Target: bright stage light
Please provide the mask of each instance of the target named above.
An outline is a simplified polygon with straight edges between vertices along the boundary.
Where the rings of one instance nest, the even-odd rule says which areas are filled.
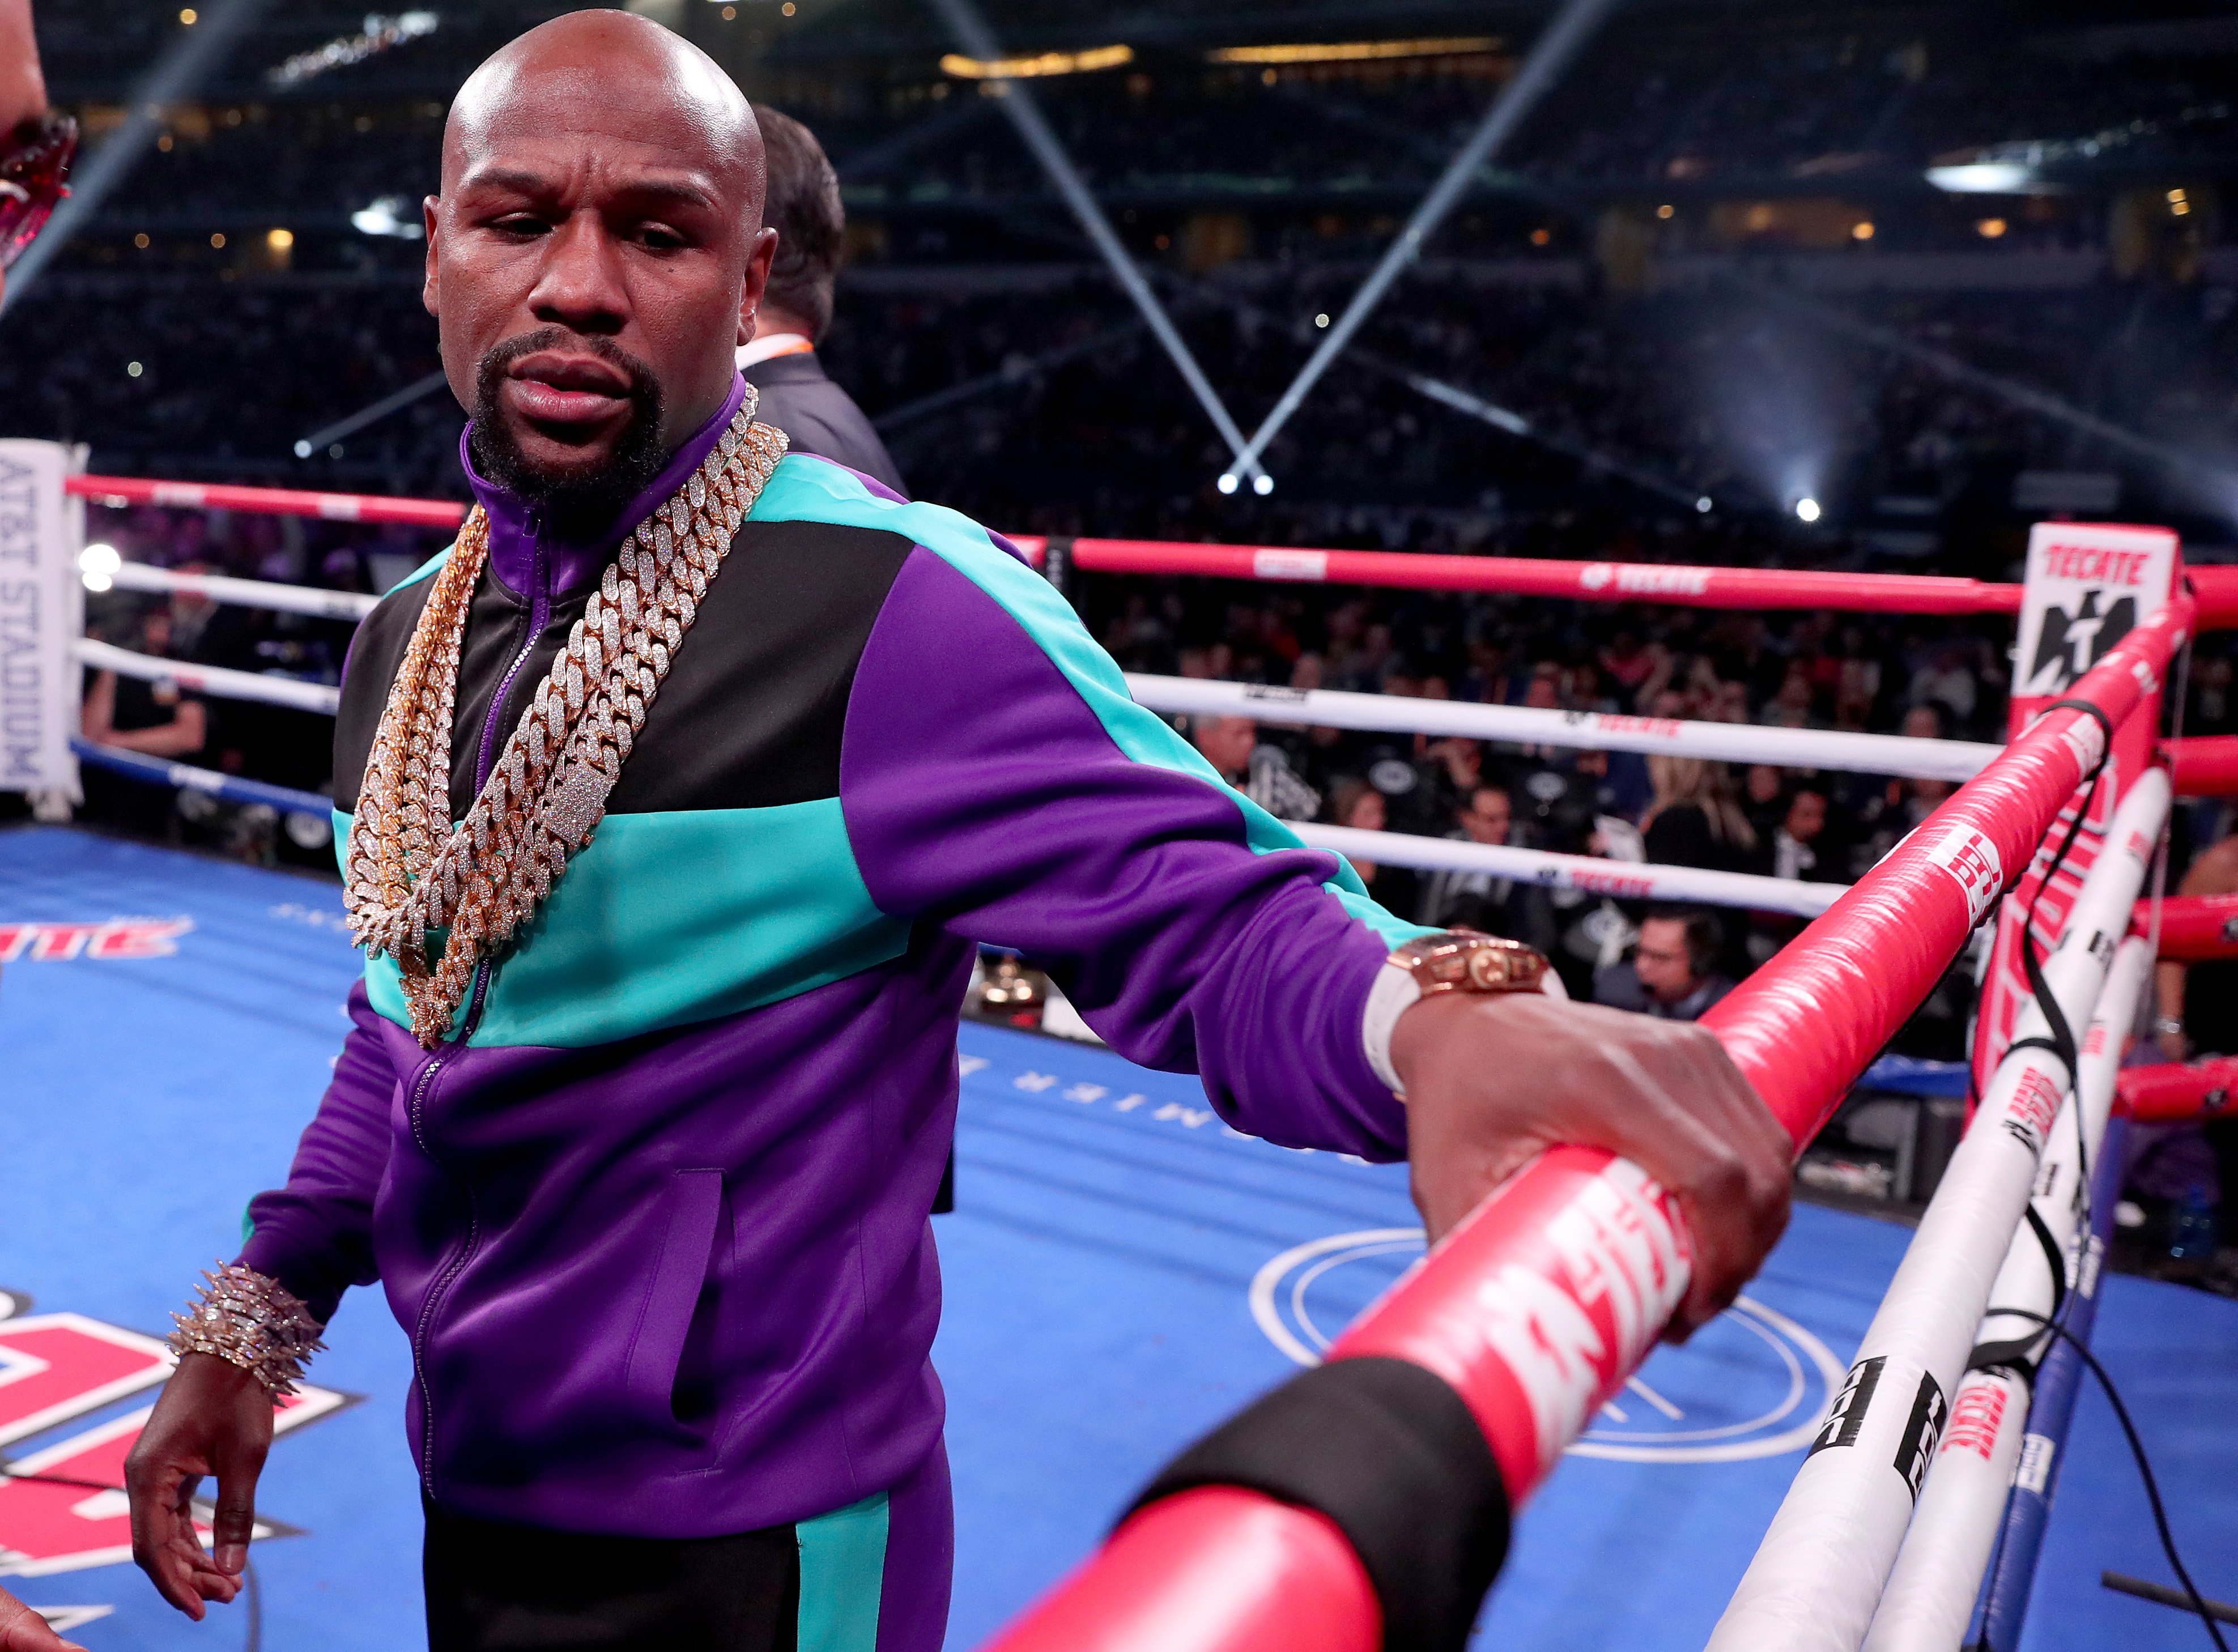
[[[1219,476],[1216,482],[1217,490],[1223,494],[1233,494],[1236,490],[1238,484],[1238,478],[1233,472],[1225,472]]]
[[[1704,495],[1698,498],[1694,504],[1698,512],[1707,514],[1713,509],[1713,501],[1709,496]]]
[[[83,584],[89,591],[98,593],[112,589],[115,573],[122,565],[122,558],[117,550],[108,543],[96,541],[83,547],[77,559]]]
[[[424,225],[415,205],[402,195],[379,197],[367,207],[350,214],[350,222],[359,232],[367,235],[417,241],[424,236]]]
[[[1926,181],[1946,193],[2018,194],[2036,193],[2036,175],[2031,166],[2012,162],[1985,162],[1927,168]]]
[[[1815,523],[1820,519],[1822,512],[1820,505],[1815,499],[1805,497],[1798,500],[1794,506],[1794,512],[1799,519],[1806,523]]]
[[[1274,481],[1272,476],[1262,472],[1253,479],[1253,489],[1255,493],[1262,497],[1270,494],[1274,487]]]

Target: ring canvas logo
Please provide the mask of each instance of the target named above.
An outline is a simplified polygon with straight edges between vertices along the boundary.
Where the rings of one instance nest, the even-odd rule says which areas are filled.
[[[1605,1405],[1567,1454],[1605,1460],[1669,1465],[1730,1462],[1771,1457],[1803,1449],[1819,1433],[1831,1401],[1843,1384],[1844,1370],[1824,1343],[1803,1325],[1745,1295],[1683,1347],[1665,1347]],[[1421,1229],[1394,1226],[1334,1234],[1294,1247],[1268,1260],[1252,1282],[1248,1298],[1255,1320],[1276,1348],[1299,1365],[1316,1365],[1338,1332],[1394,1281],[1423,1252]]]
[[[75,922],[65,921],[0,922],[0,964],[19,961],[51,961],[82,959],[107,960],[156,958],[176,955],[178,938],[194,929],[189,918],[116,918]]]
[[[89,1423],[20,1457],[0,1456],[0,1576],[39,1576],[118,1563],[130,1558],[129,1509],[123,1490],[123,1464],[153,1409],[144,1404],[119,1415]],[[0,1449],[70,1428],[119,1402],[151,1391],[168,1377],[175,1362],[162,1339],[73,1312],[23,1314],[29,1298],[0,1291]],[[299,1392],[275,1405],[275,1435],[285,1434],[350,1404],[350,1395],[304,1384]],[[260,1521],[258,1536],[281,1535],[289,1529]],[[206,1520],[196,1528],[209,1540]]]

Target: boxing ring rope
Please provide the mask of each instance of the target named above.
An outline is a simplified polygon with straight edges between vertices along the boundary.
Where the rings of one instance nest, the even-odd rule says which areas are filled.
[[[70,748],[79,759],[148,783],[193,791],[227,802],[268,807],[281,812],[308,814],[323,821],[332,818],[332,799],[323,796],[182,763],[73,738]]]
[[[1945,1420],[2009,1249],[2024,1216],[2067,1092],[2078,1081],[2040,997],[2029,1002],[1864,1338],[1823,1443],[1851,1449],[1815,1450],[1807,1457],[1709,1643],[1712,1652],[1796,1648],[1852,1652],[1864,1637],[1889,1583]],[[2108,981],[2112,957],[2101,938],[2125,932],[2156,848],[2171,796],[2163,771],[2142,775],[2116,809],[2101,851],[2083,879],[2059,943],[2042,965],[2049,995],[2068,1028],[2088,1025]],[[1949,1584],[1932,1556],[1922,1561],[1930,1597]],[[1899,1627],[1887,1646],[1923,1646],[1916,1623]],[[2135,1019],[2135,997],[2109,1012],[2124,1031]],[[1960,1492],[1959,1522],[1980,1513]]]
[[[1698,903],[1813,917],[1824,913],[1850,887],[1672,865],[1639,862],[1308,823],[1291,823],[1292,829],[1309,846],[1330,849],[1351,859],[1430,871],[1473,872],[1593,895],[1635,901]]]
[[[1498,1461],[1512,1508],[1525,1502],[1592,1413],[1642,1361],[1685,1292],[1687,1244],[1674,1202],[1634,1167],[1602,1151],[1562,1146],[1543,1154],[1495,1193],[1329,1349],[1329,1359],[1381,1355],[1410,1361],[1441,1377],[1470,1407]],[[1817,1133],[1860,1072],[1928,992],[2104,756],[2105,737],[2089,713],[2062,705],[2042,717],[1796,940],[1703,1018],[1800,1146]],[[1371,1652],[1381,1641],[1381,1609],[1360,1562],[1325,1517],[1235,1488],[1207,1488],[1154,1503],[1125,1523],[1100,1552],[996,1640],[997,1651],[1229,1652],[1280,1648]],[[2010,1141],[1996,1113],[1963,1140],[1875,1327],[1922,1344],[1950,1382],[1987,1304],[1990,1273],[2018,1225],[2034,1171],[2033,1152],[2016,1187],[1992,1136]],[[2072,691],[2118,728],[2158,685],[2190,624],[2193,603],[2181,597],[2125,637]],[[1831,1523],[1857,1536],[1861,1511],[1879,1513],[1878,1560],[1841,1569],[1861,1638],[1904,1529],[1868,1488],[1850,1488],[1837,1475]],[[2136,889],[2117,881],[2134,856],[2108,851],[2096,891],[2077,909],[2114,909],[2125,930]],[[2082,946],[2061,954],[2063,1001],[2096,1001],[2105,968]],[[2000,1084],[1992,1106],[2029,1126],[2016,1085]],[[1789,1640],[1777,1629],[1751,1643],[1751,1651]]]
[[[1668,754],[1713,760],[1962,781],[1976,772],[2003,747],[1983,743],[1570,711],[1132,674],[1126,678],[1133,697],[1148,708],[1171,714],[1235,715],[1287,726],[1319,725],[1379,732],[1420,733],[1579,749]],[[152,593],[173,593],[335,620],[361,621],[380,601],[376,596],[213,575],[185,574],[127,561],[107,575],[114,587]],[[2205,737],[2163,742],[2180,796],[2238,796],[2238,737]],[[257,698],[251,691],[227,691],[234,697]]]
[[[1136,702],[1159,712],[1245,717],[1272,724],[1451,737],[1578,749],[1665,754],[1711,760],[1963,781],[1971,777],[2005,748],[1991,743],[1533,708],[1338,691],[1295,689],[1129,673],[1126,684]]]
[[[1146,540],[1018,535],[1010,539],[1033,565],[1043,570],[1177,575],[1279,582],[1325,583],[1613,602],[1642,600],[1676,605],[1764,610],[1812,609],[1930,615],[2014,614],[2019,608],[2022,586],[1943,576],[1849,573],[1179,543]],[[98,504],[218,509],[454,530],[463,519],[465,507],[454,501],[179,482],[89,474],[67,477],[65,492]],[[2198,607],[2195,624],[2202,631],[2238,626],[2238,566],[2188,569]]]
[[[107,575],[116,588],[156,593],[173,593],[201,598],[217,602],[357,623],[372,611],[381,598],[373,595],[214,575],[183,574],[126,561]]]
[[[1299,829],[1315,845],[1378,862],[1484,873],[1624,898],[1692,900],[1817,916],[1807,930],[1704,1018],[1801,1148],[1939,977],[2102,758],[2101,724],[2070,702],[2087,699],[2116,728],[2154,697],[2188,631],[2238,622],[2238,569],[2190,570],[2190,589],[2124,638],[2053,709],[2005,747],[1138,677],[1129,686],[1152,709],[1332,726],[1965,779],[1960,790],[1851,889],[1309,824]],[[1483,1431],[1513,1506],[1520,1506],[1597,1406],[1645,1356],[1686,1287],[1688,1244],[1674,1203],[1635,1168],[1601,1152],[1562,1146],[1543,1154],[1493,1196],[1330,1349],[1331,1360],[1377,1355],[1412,1361],[1452,1385]],[[1122,1525],[1103,1550],[997,1639],[999,1652],[1070,1649],[1365,1652],[1381,1641],[1381,1609],[1360,1559],[1327,1517],[1237,1488],[1215,1485],[1152,1503]],[[1072,570],[1333,583],[1717,607],[1958,614],[2014,613],[2022,587],[1960,579],[1056,539],[1013,540],[1059,585]],[[2038,1044],[2043,1016],[2031,1006],[1982,1107],[1991,1117],[1963,1139],[1859,1356],[1900,1386],[1925,1375],[1951,1393],[2002,1258],[2016,1256],[2036,1156],[2010,1149],[2021,1131],[2043,1146],[2069,1074]],[[1912,1515],[1854,1467],[1892,1456],[1877,1436],[1900,1425],[1884,1408],[1864,1412],[1870,1449],[1809,1457],[1712,1647],[1859,1645]],[[2121,1025],[2103,948],[2064,939],[2126,930],[2169,793],[2153,770],[2124,799],[2045,971],[2069,1024]],[[74,476],[67,491],[100,502],[268,512],[450,529],[463,513],[449,502]],[[82,661],[210,692],[331,713],[336,691],[323,685],[193,666],[81,641]],[[374,598],[127,565],[111,583],[340,619],[360,618]],[[243,801],[324,811],[328,799],[74,742],[87,760]],[[2165,743],[2184,795],[2238,793],[2238,739]],[[2122,1080],[2122,1111],[2220,1106],[2238,1062],[2184,1067],[2187,1100]],[[1943,1495],[1978,1536],[1981,1499]],[[1960,1391],[1978,1437],[1986,1386]],[[2170,944],[2188,945],[2182,913]]]
[[[2238,958],[2238,895],[2170,896],[2162,902],[2158,955],[2171,961],[2202,961]]]
[[[72,646],[77,661],[90,668],[152,681],[170,681],[184,691],[221,697],[249,700],[332,716],[338,708],[339,691],[334,687],[263,674],[192,664],[142,654],[89,638],[80,638]]]
[[[1574,711],[1128,673],[1125,677],[1132,697],[1149,709],[1173,715],[1233,715],[1283,726],[1327,726],[1367,731],[1443,736],[1574,749],[1667,754],[1712,760],[1961,781],[1976,773],[2004,747],[1985,743]],[[370,595],[211,575],[184,574],[128,561],[107,574],[114,587],[152,593],[170,593],[336,620],[361,621],[381,600]],[[2238,796],[2238,737],[2205,737],[2162,742],[2180,796]],[[166,661],[164,669],[110,665],[130,676],[180,677],[182,668]],[[231,687],[210,691],[239,698],[262,697],[236,677]]]
[[[2134,1068],[2122,1074],[2118,1087],[2118,1102],[2124,1114],[2139,1123],[2192,1122],[2228,1115],[2238,1099],[2238,1057],[2224,1056],[2188,1063],[2171,1063]]]
[[[2095,1294],[2095,1270],[2076,1247],[2089,1239],[2086,1189],[2113,1110],[2118,1067],[2151,978],[2153,958],[2149,942],[2133,935],[2118,948],[2082,1041],[2069,1096],[2049,1127],[2029,1207],[2033,1216],[2016,1230],[1988,1296],[1992,1308],[1980,1323],[1965,1375],[1950,1399],[1950,1424],[1927,1476],[1863,1648],[1865,1652],[1950,1652],[1963,1641],[2005,1511],[2030,1413],[2032,1382],[2052,1335],[2027,1318],[1996,1312],[2004,1307],[2049,1319],[2057,1315],[2070,1289]]]

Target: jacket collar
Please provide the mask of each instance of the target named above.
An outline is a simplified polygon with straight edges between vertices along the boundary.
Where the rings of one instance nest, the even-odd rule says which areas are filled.
[[[652,483],[593,537],[562,541],[544,530],[543,549],[550,559],[552,591],[565,591],[595,580],[626,535],[656,506],[666,499],[705,458],[738,410],[747,392],[744,377],[737,374],[722,410],[681,445]],[[471,423],[460,437],[460,459],[470,486],[489,523],[489,568],[496,578],[518,595],[533,594],[538,536],[533,506],[507,488],[486,479],[476,469],[471,451]]]

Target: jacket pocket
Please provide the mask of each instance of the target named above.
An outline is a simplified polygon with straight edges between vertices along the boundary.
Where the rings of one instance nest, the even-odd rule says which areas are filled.
[[[722,1173],[716,1169],[674,1170],[665,1198],[668,1215],[659,1252],[652,1265],[626,1365],[624,1381],[634,1411],[673,1430],[678,1424],[672,1398],[697,1306],[710,1272],[723,1204]]]

